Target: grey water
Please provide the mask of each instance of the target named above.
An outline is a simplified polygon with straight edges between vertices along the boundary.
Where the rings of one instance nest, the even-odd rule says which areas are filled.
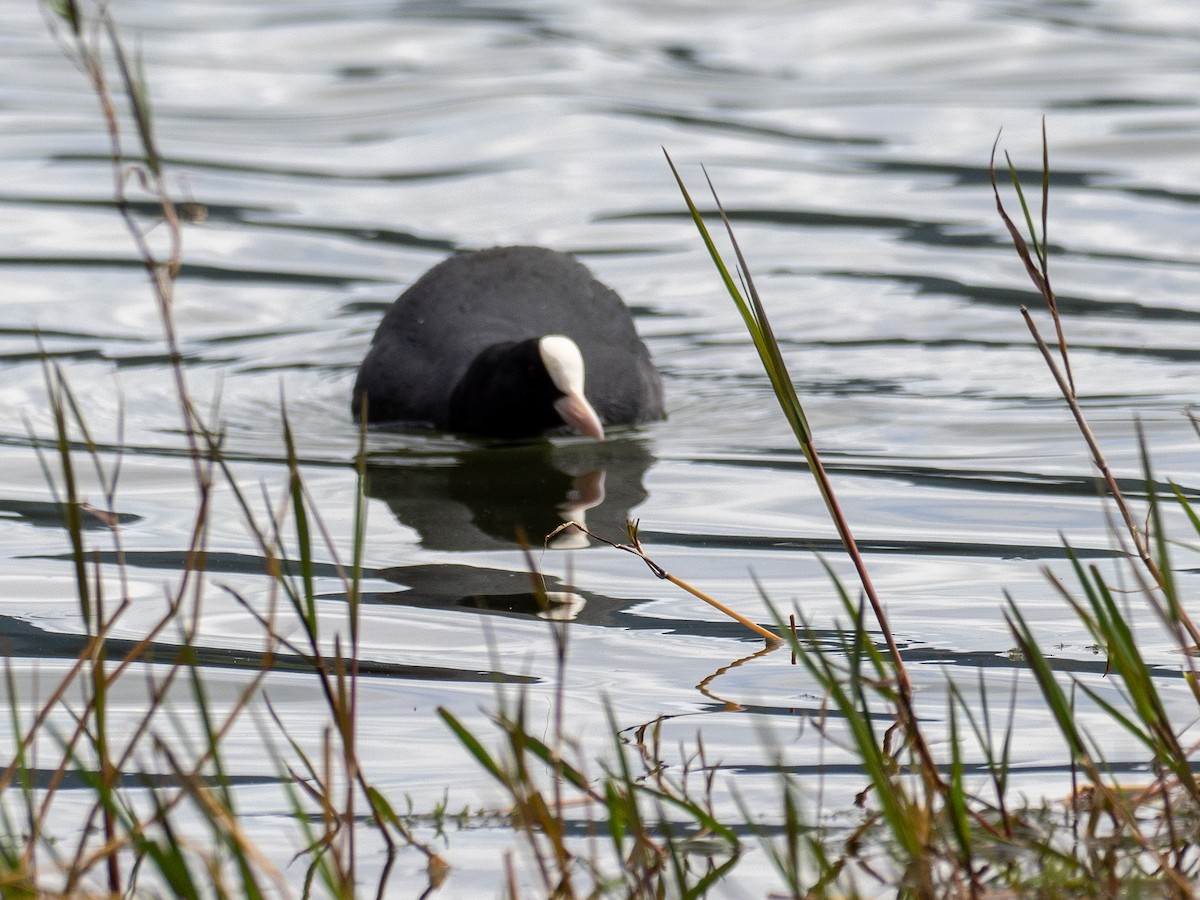
[[[111,10],[143,66],[176,196],[206,209],[204,221],[187,225],[175,313],[192,391],[225,429],[225,447],[239,481],[278,504],[287,484],[281,408],[296,436],[308,489],[343,560],[352,542],[357,434],[347,403],[355,369],[384,307],[425,269],[455,250],[531,242],[574,253],[627,299],[665,381],[669,418],[596,445],[575,438],[496,448],[437,434],[370,434],[361,752],[370,777],[403,807],[492,808],[501,798],[434,713],[444,705],[486,735],[500,680],[523,684],[543,718],[554,696],[554,642],[532,598],[513,523],[538,536],[572,515],[616,540],[631,516],[656,562],[759,622],[771,622],[762,593],[826,631],[845,618],[824,564],[854,585],[817,491],[664,161],[665,147],[699,198],[706,169],[728,210],[787,357],[821,451],[912,669],[922,717],[944,720],[951,681],[1015,697],[1014,784],[1031,798],[1066,794],[1068,759],[1002,618],[1007,593],[1063,669],[1112,697],[1093,639],[1066,608],[1053,582],[1072,583],[1064,539],[1116,580],[1123,575],[1090,458],[1018,312],[1025,303],[1049,326],[995,210],[986,168],[995,139],[1026,174],[1038,170],[1044,118],[1053,168],[1049,246],[1081,396],[1116,473],[1137,488],[1139,422],[1160,476],[1193,493],[1200,442],[1186,414],[1200,387],[1200,32],[1191,2],[711,2],[274,2],[115,1]],[[109,594],[133,599],[113,638],[134,641],[155,621],[183,570],[195,499],[157,311],[136,253],[113,208],[109,150],[95,102],[32,0],[0,0],[0,631],[11,666],[32,693],[73,658],[83,632],[66,534],[34,444],[54,433],[38,347],[60,364],[109,459],[120,445],[121,566],[104,528],[88,531]],[[674,766],[701,735],[709,758],[722,762],[718,811],[737,820],[731,786],[768,820],[778,807],[774,755],[816,793],[813,814],[836,819],[863,781],[807,721],[822,701],[784,652],[759,656],[752,636],[622,553],[588,542],[533,554],[553,589],[571,595],[565,715],[585,757],[602,757],[609,743],[602,698],[625,729],[662,717]],[[216,694],[229,701],[253,673],[232,663],[263,644],[236,595],[264,608],[273,598],[260,551],[227,491],[217,493],[200,635]],[[229,738],[255,835],[286,867],[295,833],[257,729],[249,722]],[[440,837],[453,871],[442,897],[498,893],[500,854],[515,838],[499,824]],[[1195,712],[1170,643],[1132,598],[1139,635],[1180,723]],[[276,710],[316,747],[322,705],[302,674],[275,673],[267,683]],[[722,891],[759,897],[776,885],[764,856],[751,848]],[[346,598],[330,552],[319,571],[323,611],[340,616]],[[1147,762],[1132,739],[1103,735],[1112,763],[1135,774]],[[413,854],[390,875],[398,897],[421,889],[423,861]],[[1194,592],[1195,564],[1181,547],[1185,597]],[[129,715],[144,699],[130,683]]]

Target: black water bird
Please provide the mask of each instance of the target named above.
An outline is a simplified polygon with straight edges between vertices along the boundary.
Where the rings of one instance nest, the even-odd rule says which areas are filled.
[[[354,383],[352,406],[356,420],[365,406],[368,422],[402,422],[475,435],[514,438],[534,436],[566,426],[582,434],[603,440],[603,426],[658,420],[664,416],[661,380],[621,298],[570,256],[540,247],[512,246],[460,254],[435,265],[397,299],[385,313]]]

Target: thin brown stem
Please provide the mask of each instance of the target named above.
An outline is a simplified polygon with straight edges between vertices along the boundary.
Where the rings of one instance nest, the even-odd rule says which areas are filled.
[[[1157,584],[1162,585],[1162,575],[1150,552],[1144,535],[1134,519],[1096,437],[1089,424],[1074,392],[1056,363],[1047,344],[1041,335],[1027,307],[1022,306],[1020,311],[1033,338],[1060,390],[1092,455],[1093,463],[1099,471],[1116,503],[1118,510],[1134,544],[1135,550]]]
[[[562,531],[574,528],[600,542],[622,551],[632,554],[642,560],[656,577],[668,581],[738,622],[759,636],[772,643],[783,642],[779,636],[754,622],[726,605],[666,571],[645,553],[637,533],[637,522],[628,522],[631,543],[619,543],[594,533],[581,523],[574,521],[568,521],[559,526],[545,538],[547,544]]]

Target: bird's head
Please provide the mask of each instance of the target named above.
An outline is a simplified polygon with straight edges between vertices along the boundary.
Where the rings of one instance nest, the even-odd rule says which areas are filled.
[[[585,366],[581,351],[575,341],[563,335],[553,334],[521,341],[500,343],[490,346],[477,355],[456,387],[450,402],[450,425],[454,430],[497,437],[524,437],[536,435],[565,424],[577,432],[598,440],[604,440],[603,425],[584,393]]]

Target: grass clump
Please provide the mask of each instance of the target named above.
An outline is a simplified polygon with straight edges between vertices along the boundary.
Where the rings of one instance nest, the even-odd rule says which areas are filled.
[[[501,697],[492,721],[501,738],[500,750],[492,751],[447,709],[438,709],[444,721],[480,766],[500,785],[509,805],[507,813],[530,862],[538,897],[612,897],[702,897],[736,865],[743,847],[735,831],[716,817],[711,806],[712,771],[707,777],[706,790],[696,794],[686,782],[669,777],[654,748],[639,740],[634,760],[610,709],[606,716],[613,739],[612,757],[599,777],[588,777],[585,762],[569,763],[566,756],[577,751],[562,732],[562,697],[558,696],[552,742],[547,744],[530,724],[524,693],[511,704]],[[553,625],[559,667],[557,685],[564,684],[568,630],[560,623]],[[506,861],[508,897],[524,896],[511,857]]]
[[[777,612],[775,624],[824,706],[814,721],[823,737],[862,766],[861,821],[850,828],[825,823],[781,760],[777,811],[739,805],[743,821],[779,878],[782,896],[797,898],[893,894],[905,897],[1192,897],[1199,872],[1200,785],[1194,775],[1196,748],[1180,737],[1189,723],[1173,721],[1154,670],[1137,644],[1131,608],[1098,569],[1069,553],[1076,590],[1045,572],[1106,658],[1116,699],[1077,676],[1062,676],[1011,597],[1004,615],[1019,655],[1031,673],[1068,755],[1071,790],[1064,799],[1035,802],[1014,793],[1015,690],[1005,710],[997,710],[981,673],[975,698],[951,681],[944,716],[918,715],[907,665],[828,478],[762,303],[715,191],[712,196],[738,261],[734,270],[726,264],[673,163],[681,192],[726,288],[740,311],[860,581],[858,600],[829,572],[847,621],[830,636],[793,615],[789,628]],[[690,800],[678,807],[693,811],[687,825],[698,838],[720,835],[730,854],[725,864],[692,881],[664,877],[689,870],[687,845],[672,839],[678,824],[642,811],[671,804],[652,780],[663,771],[646,756],[642,775],[632,775],[622,746],[614,748],[619,765],[598,780],[584,779],[582,767],[562,768],[558,748],[548,748],[528,733],[520,703],[517,715],[497,714],[505,762],[485,748],[485,740],[448,718],[458,738],[513,799],[513,814],[542,875],[538,897],[701,895],[747,857],[736,826],[694,812],[712,807],[712,779],[707,780],[707,807]],[[1142,444],[1147,530],[1143,532],[1088,424],[1074,385],[1063,323],[1050,285],[1044,235],[1048,216],[1049,154],[1043,156],[1041,231],[1036,228],[1014,168],[1008,167],[1030,236],[1027,242],[1008,215],[996,186],[996,204],[1058,335],[1054,349],[1043,340],[1027,308],[1022,314],[1086,441],[1125,530],[1126,568],[1136,588],[1133,596],[1149,608],[1185,658],[1187,685],[1197,698],[1195,630],[1179,596],[1164,520],[1164,502],[1177,502],[1200,536],[1200,515],[1178,488],[1169,500],[1159,496],[1147,448]],[[624,860],[624,877],[603,877],[596,855],[582,856],[560,840],[568,810],[547,800],[534,769],[583,796],[600,815],[584,816],[585,832],[614,835],[615,860]],[[1148,753],[1149,765],[1126,783],[1106,757],[1109,727],[1129,733]],[[653,572],[726,612],[725,607],[652,561],[631,521],[628,544],[600,539],[643,560]],[[1092,735],[1076,715],[1082,701],[1099,711],[1104,735]],[[507,896],[525,896],[511,877]]]
[[[348,898],[361,892],[360,848],[363,820],[387,856],[376,890],[382,891],[399,847],[412,847],[426,857],[430,891],[445,878],[446,862],[415,836],[366,774],[358,758],[359,608],[365,514],[364,469],[359,465],[351,560],[344,566],[306,491],[290,427],[284,418],[286,482],[278,499],[264,492],[265,517],[257,513],[222,453],[222,434],[204,420],[190,393],[173,314],[183,244],[182,223],[155,140],[151,106],[140,69],[128,56],[108,7],[60,0],[45,5],[60,45],[85,76],[97,100],[109,143],[115,203],[147,274],[156,301],[195,491],[195,508],[186,565],[165,592],[163,612],[136,642],[110,640],[133,604],[126,580],[117,496],[121,469],[120,439],[113,451],[97,443],[60,366],[43,357],[54,434],[31,437],[69,534],[84,639],[77,658],[29,718],[11,670],[7,673],[14,757],[0,776],[0,788],[16,788],[21,800],[0,820],[0,882],[6,895],[166,892],[177,897],[258,897],[290,893],[289,881],[247,835],[236,804],[237,782],[225,758],[224,741],[236,724],[267,709],[288,750],[278,750],[264,728],[264,740],[290,801],[305,864],[304,892]],[[232,495],[265,563],[272,587],[266,605],[255,605],[227,586],[215,586],[235,598],[260,626],[261,653],[234,698],[215,705],[206,686],[198,635],[209,584],[205,567],[217,490]],[[315,755],[308,736],[293,736],[264,693],[268,676],[279,661],[314,678],[329,718]],[[62,785],[72,779],[86,785],[90,798],[75,847],[65,847],[54,830],[56,808],[67,802]],[[315,570],[320,556],[332,558],[348,600],[341,622],[318,616]],[[121,577],[114,597],[89,533],[94,518],[103,524]],[[89,464],[103,492],[106,509],[96,510],[83,500],[77,469]],[[141,682],[143,701],[117,718],[110,699],[117,693],[137,692]],[[299,638],[285,635],[277,622],[284,609],[299,623]],[[35,766],[48,745],[57,761],[48,771]]]
[[[1009,754],[1014,738],[1012,709],[1003,735],[994,734],[981,678],[982,720],[952,684],[943,735],[932,735],[913,707],[911,682],[888,620],[819,459],[810,429],[747,265],[714,189],[711,194],[737,259],[736,279],[722,257],[673,163],[671,167],[696,225],[728,292],[741,312],[781,406],[795,434],[859,578],[864,602],[857,602],[838,584],[849,627],[840,632],[835,654],[809,625],[790,637],[795,654],[841,718],[839,739],[862,765],[867,786],[861,796],[870,811],[865,824],[837,849],[826,842],[811,857],[825,862],[805,879],[794,863],[783,872],[794,897],[853,892],[863,876],[907,896],[992,896],[998,891],[1036,892],[1041,896],[1191,896],[1200,861],[1193,845],[1200,814],[1200,790],[1193,771],[1196,748],[1180,740],[1183,724],[1171,720],[1153,674],[1136,641],[1129,613],[1095,565],[1086,567],[1071,555],[1079,591],[1073,592],[1047,572],[1067,604],[1107,654],[1110,673],[1120,684],[1120,702],[1113,702],[1076,677],[1064,683],[1011,597],[1005,618],[1068,750],[1074,774],[1082,783],[1059,809],[1015,804],[1009,794]],[[1086,442],[1124,527],[1129,567],[1140,596],[1173,639],[1186,662],[1188,683],[1195,694],[1194,648],[1200,644],[1173,577],[1163,513],[1144,440],[1142,448],[1150,540],[1145,536],[1089,425],[1075,388],[1064,325],[1050,281],[1046,239],[1051,175],[1044,129],[1039,231],[1011,161],[1009,169],[1028,235],[1027,240],[1006,210],[991,168],[996,207],[1032,282],[1045,301],[1056,335],[1056,354],[1041,335],[1028,308],[1020,311]],[[1104,758],[1104,741],[1092,738],[1076,720],[1076,695],[1090,699],[1112,725],[1132,735],[1150,754],[1149,784],[1123,786]],[[984,760],[990,797],[967,781],[963,742],[971,737]],[[1200,518],[1180,491],[1174,495],[1200,535]],[[865,610],[870,609],[883,649],[866,625]],[[949,747],[949,758],[934,758],[935,740]],[[774,861],[799,858],[792,850],[769,854]],[[785,821],[794,822],[794,812],[785,790]]]

